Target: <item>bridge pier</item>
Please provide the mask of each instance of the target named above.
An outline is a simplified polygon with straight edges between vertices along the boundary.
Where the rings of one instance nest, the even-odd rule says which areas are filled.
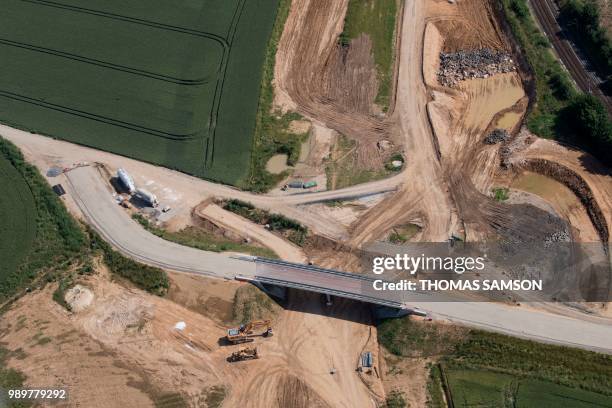
[[[378,320],[393,318],[398,318],[406,316],[412,314],[412,310],[408,309],[401,309],[384,306],[374,306],[373,310],[375,318]]]
[[[254,285],[267,294],[272,297],[276,298],[280,300],[285,300],[287,296],[287,288],[279,286],[263,283],[256,281],[250,281],[250,283]]]

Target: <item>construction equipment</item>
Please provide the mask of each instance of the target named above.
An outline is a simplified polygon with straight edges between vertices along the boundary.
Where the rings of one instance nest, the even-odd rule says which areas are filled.
[[[232,353],[227,359],[230,362],[237,362],[241,361],[258,359],[259,357],[257,350],[257,348],[242,348],[237,351]]]
[[[295,180],[293,181],[292,181],[287,184],[289,188],[304,188],[304,183],[303,181]]]
[[[272,336],[272,329],[270,320],[260,320],[246,323],[237,328],[232,328],[228,329],[226,338],[230,343],[235,344],[250,342],[254,341],[253,337],[260,336],[264,337],[268,337]],[[261,333],[257,334],[254,331],[258,329],[264,327],[265,327],[265,331]]]
[[[134,194],[135,196],[136,197],[148,205],[152,207],[157,207],[159,203],[156,196],[152,193],[147,190],[140,188],[138,188]]]

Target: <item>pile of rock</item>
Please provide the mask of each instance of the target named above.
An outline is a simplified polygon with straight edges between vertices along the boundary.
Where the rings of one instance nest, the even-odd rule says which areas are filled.
[[[495,144],[509,140],[510,136],[509,132],[506,130],[497,128],[487,135],[483,141],[486,144],[492,145]]]
[[[444,86],[453,87],[460,81],[468,79],[481,78],[487,78],[495,74],[511,72],[515,70],[515,64],[509,54],[503,52],[499,52],[486,48],[467,51],[462,51],[451,53],[440,52],[440,67],[437,75],[439,83]]]
[[[561,231],[557,231],[553,233],[549,236],[544,239],[544,247],[546,248],[550,247],[553,243],[564,242],[571,242],[571,237],[568,231],[567,230],[563,230]]]

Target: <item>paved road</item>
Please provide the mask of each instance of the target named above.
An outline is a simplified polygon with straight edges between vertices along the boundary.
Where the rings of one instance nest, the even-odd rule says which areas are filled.
[[[314,286],[321,284],[340,289],[351,289],[342,287],[343,277],[338,281],[328,277],[323,280],[315,276],[311,279],[307,272],[283,276],[283,270],[268,271],[259,269],[255,263],[221,254],[205,252],[171,243],[149,233],[134,221],[114,201],[98,170],[92,167],[84,167],[68,172],[68,191],[90,224],[107,240],[124,254],[142,262],[178,271],[232,279],[238,275],[249,277],[267,274],[271,277],[291,279]],[[435,317],[445,318],[456,322],[526,338],[596,350],[612,354],[612,327],[608,320],[586,320],[570,318],[530,309],[506,306],[501,304],[466,302],[459,303],[427,302],[428,297],[423,295],[423,301],[410,304],[431,313]],[[354,290],[361,290],[361,286],[357,289],[354,280],[350,280]]]
[[[428,311],[433,318],[439,317],[470,326],[503,333],[518,337],[554,344],[576,347],[612,354],[612,326],[610,320],[602,319],[598,322],[585,320],[557,315],[521,307],[510,307],[503,304],[494,303],[472,302],[422,302],[417,305],[422,309]]]
[[[610,113],[612,113],[612,99],[602,93],[598,86],[600,81],[595,74],[591,72],[585,67],[585,63],[578,55],[574,49],[572,44],[567,38],[557,21],[558,13],[558,8],[554,0],[530,0],[531,6],[535,13],[536,17],[553,46],[557,54],[567,69],[578,86],[583,92],[592,94],[598,97],[604,104]]]
[[[216,253],[203,251],[169,242],[150,233],[136,223],[114,200],[112,193],[104,182],[96,167],[83,167],[67,173],[68,185],[68,190],[89,224],[101,234],[103,238],[123,253],[128,256],[144,263],[172,270],[233,279],[236,274],[254,275],[256,265]]]

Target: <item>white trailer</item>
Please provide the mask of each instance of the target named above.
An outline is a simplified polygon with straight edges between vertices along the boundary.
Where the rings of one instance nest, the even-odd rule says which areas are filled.
[[[159,204],[156,196],[152,193],[144,189],[140,188],[138,188],[137,190],[136,188],[135,196],[149,205],[153,207],[155,207]]]

